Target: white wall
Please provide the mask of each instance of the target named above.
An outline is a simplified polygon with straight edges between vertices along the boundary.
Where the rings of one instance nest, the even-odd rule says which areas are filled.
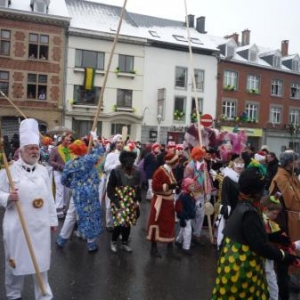
[[[192,68],[190,68],[190,57],[188,52],[183,52],[179,51],[162,49],[151,47],[146,47],[145,52],[145,65],[144,88],[144,100],[143,98],[144,108],[148,107],[146,116],[143,121],[148,125],[157,125],[157,107],[158,89],[162,88],[166,88],[166,97],[165,118],[160,125],[169,126],[174,124],[173,120],[174,100],[175,96],[184,96],[187,98],[186,105],[186,114],[185,123],[181,122],[175,125],[184,126],[190,124],[191,104],[192,98],[196,96],[192,89]],[[204,70],[205,74],[204,92],[197,92],[197,98],[203,98],[203,113],[207,113],[215,117],[216,111],[217,87],[217,81],[216,77],[217,71],[217,59],[212,56],[193,54],[193,61],[194,69],[199,69]],[[187,90],[175,89],[175,70],[176,66],[184,67],[188,68],[188,85]]]

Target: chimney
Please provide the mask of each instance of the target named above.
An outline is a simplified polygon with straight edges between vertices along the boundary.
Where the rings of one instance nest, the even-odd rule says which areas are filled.
[[[205,30],[205,17],[203,16],[199,17],[196,20],[196,30],[200,33],[206,34],[208,32],[206,31]]]
[[[288,52],[289,40],[283,40],[281,43],[281,53],[283,57],[288,56]]]
[[[187,16],[188,20],[188,24],[189,28],[194,28],[194,18],[195,16],[191,14],[190,14]]]
[[[237,43],[235,44],[239,45],[239,35],[237,33],[233,33],[233,34],[225,36],[224,38],[228,39],[232,39]]]
[[[247,29],[246,28],[243,32],[242,30],[242,46],[249,45],[250,43],[250,33],[251,31]]]

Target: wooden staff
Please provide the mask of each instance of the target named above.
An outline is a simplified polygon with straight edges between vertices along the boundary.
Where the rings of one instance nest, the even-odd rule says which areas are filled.
[[[6,96],[4,92],[0,89],[0,93],[4,98],[8,100],[8,101],[19,113],[21,115],[26,119],[27,119],[26,115],[10,100],[8,96]],[[40,133],[42,132],[39,132],[40,137],[42,140],[44,136]]]
[[[116,34],[114,40],[114,41],[110,55],[108,64],[107,69],[105,73],[103,85],[100,92],[97,110],[96,113],[93,123],[92,127],[92,131],[95,131],[97,127],[97,124],[101,109],[101,105],[103,102],[103,97],[109,73],[111,64],[115,49],[118,39],[125,11],[126,3],[127,5],[127,0],[125,0],[124,3],[121,13],[121,14]],[[90,137],[88,148],[88,152],[90,152],[92,143],[92,139]]]
[[[187,7],[186,0],[184,0],[185,6],[186,23],[188,39],[188,43],[190,60],[190,66],[192,70],[192,79],[195,97],[195,104],[197,121],[198,127],[197,126],[198,130],[199,142],[201,148],[202,146],[202,138],[201,127],[199,111],[199,106],[197,94],[196,82],[194,70],[193,56],[191,43],[189,25],[187,11]]]
[[[0,88],[0,93],[7,101],[8,99],[8,101],[20,114],[21,115],[26,119],[26,117],[18,107],[5,95],[1,89]]]
[[[198,99],[197,94],[196,82],[194,70],[193,56],[191,43],[189,26],[187,8],[186,0],[184,0],[185,6],[186,23],[188,39],[189,52],[190,60],[190,66],[192,70],[192,78],[194,91],[195,97],[195,104],[198,128],[199,144],[201,148],[202,146],[202,135],[201,128],[202,126],[200,122],[199,107]],[[212,227],[211,223],[210,216],[207,216],[208,221],[209,231],[211,242],[213,242],[213,238]],[[207,185],[206,174],[207,170],[205,170],[204,173],[204,190],[207,191]]]
[[[21,224],[25,237],[30,254],[34,267],[37,277],[38,283],[42,293],[45,297],[46,291],[43,282],[39,269],[36,258],[31,241],[26,224],[22,210],[20,205],[18,201],[14,201],[14,204],[16,207]],[[2,151],[2,156],[4,165],[9,182],[10,190],[11,191],[15,191],[15,187],[14,184],[9,167],[5,153],[3,150],[2,140],[1,133],[1,120],[0,123],[0,154]]]

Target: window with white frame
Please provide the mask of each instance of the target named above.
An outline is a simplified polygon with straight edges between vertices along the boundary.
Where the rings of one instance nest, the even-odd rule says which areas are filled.
[[[274,124],[280,124],[282,119],[282,109],[281,107],[273,106],[271,107],[270,116],[270,122]]]
[[[283,96],[283,82],[282,80],[274,79],[272,81],[271,91],[271,95],[274,96]]]
[[[194,73],[196,84],[197,90],[202,91],[203,93],[204,89],[204,70],[196,69],[195,68]]]
[[[282,67],[281,66],[281,57],[278,55],[274,55],[273,58],[273,67],[278,68]]]
[[[134,56],[125,55],[121,55],[120,53],[119,58],[119,64],[118,66],[119,72],[128,73],[133,73],[134,71]]]
[[[260,76],[252,74],[249,74],[247,77],[247,87],[246,87],[248,92],[259,93],[260,87]]]
[[[100,70],[104,70],[104,65],[105,53],[101,52],[100,52],[85,50],[76,49],[75,58],[75,67],[82,68],[92,68]]]
[[[166,94],[166,89],[164,88],[160,88],[162,89],[158,89],[158,94],[157,111],[157,115],[161,115],[162,116],[162,120],[164,120],[165,114],[165,110]]]
[[[112,124],[111,125],[111,135],[122,134],[122,131],[123,127],[127,127],[128,129],[127,133],[128,133],[129,136],[131,133],[131,125],[129,124],[114,123]]]
[[[201,98],[197,98],[198,102],[198,107],[200,115],[201,114],[203,113],[203,99]],[[191,109],[192,113],[196,112],[196,102],[194,97],[192,98]]]
[[[289,114],[289,123],[296,125],[299,125],[299,116],[300,114],[299,109],[290,109]]]
[[[222,114],[226,116],[228,120],[232,119],[235,119],[236,115],[236,103],[237,102],[233,101],[226,100],[222,102]]]
[[[175,97],[174,104],[174,106],[173,119],[177,121],[184,121],[185,117],[185,110],[186,112],[185,104],[186,98],[184,97]]]
[[[296,83],[292,83],[291,85],[290,96],[291,98],[296,99],[300,99],[300,84]]]
[[[176,67],[175,76],[175,86],[178,88],[186,88],[187,86],[187,68],[181,67]]]
[[[237,72],[231,71],[225,71],[224,74],[224,78],[223,85],[225,89],[233,90],[237,90],[237,79],[238,75]]]
[[[10,55],[11,33],[9,30],[1,30],[0,43],[0,55],[10,56],[8,55]]]
[[[300,70],[300,63],[298,59],[293,59],[292,62],[292,70],[296,72],[299,72]]]
[[[0,89],[8,98],[9,86],[9,72],[5,71],[1,71],[0,69]],[[2,94],[0,94],[0,98],[3,98]]]
[[[28,57],[31,59],[37,59],[48,60],[49,44],[49,36],[47,35],[38,34],[30,33],[29,36],[29,44]]]
[[[83,105],[97,105],[98,103],[99,98],[101,89],[100,87],[95,87],[87,91],[83,85],[74,85],[74,98],[73,102],[74,104]]]
[[[246,106],[246,112],[248,119],[258,121],[258,108],[259,108],[258,104],[254,103],[247,103]]]
[[[117,92],[117,107],[121,107],[132,108],[132,90],[122,89],[118,89]]]
[[[35,74],[29,73],[27,76],[27,97],[28,99],[41,100],[46,100],[47,98],[47,79],[48,79],[47,75],[39,74]]]
[[[93,127],[93,123],[92,121],[84,120],[78,120],[74,118],[72,124],[72,129],[77,133],[75,134],[79,137],[82,137],[86,135],[86,133],[90,131]],[[99,136],[103,136],[101,135],[102,129],[102,123],[103,122],[99,121],[97,123],[97,133]]]

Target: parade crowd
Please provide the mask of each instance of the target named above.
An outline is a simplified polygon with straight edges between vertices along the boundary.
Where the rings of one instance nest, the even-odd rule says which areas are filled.
[[[86,241],[87,251],[93,256],[99,249],[98,239],[105,229],[111,233],[110,250],[115,256],[120,251],[130,254],[133,250],[130,245],[132,227],[138,222],[143,194],[150,203],[146,238],[149,242],[149,255],[154,259],[171,259],[180,260],[183,255],[188,257],[193,255],[193,251],[207,242],[214,244],[219,254],[216,280],[212,292],[212,299],[255,299],[288,300],[291,292],[300,293],[300,283],[298,277],[300,261],[300,181],[298,176],[300,169],[300,156],[292,149],[287,149],[277,157],[266,144],[257,150],[246,146],[245,136],[239,134],[233,139],[233,135],[208,131],[210,139],[204,139],[202,145],[187,133],[183,145],[170,142],[166,144],[148,143],[144,145],[118,133],[108,139],[99,137],[95,130],[82,137],[77,137],[71,132],[53,136],[40,136],[36,119],[26,119],[21,122],[19,134],[9,141],[7,135],[3,140],[4,153],[9,163],[3,166],[0,172],[0,206],[4,207],[3,232],[5,255],[5,279],[6,295],[8,299],[21,299],[25,275],[33,275],[35,299],[43,300],[54,299],[47,274],[50,267],[51,247],[51,231],[58,231],[58,219],[63,222],[56,241],[57,248],[63,249],[74,232]],[[208,223],[209,241],[204,237],[203,226]],[[25,219],[26,229],[20,219]]]

